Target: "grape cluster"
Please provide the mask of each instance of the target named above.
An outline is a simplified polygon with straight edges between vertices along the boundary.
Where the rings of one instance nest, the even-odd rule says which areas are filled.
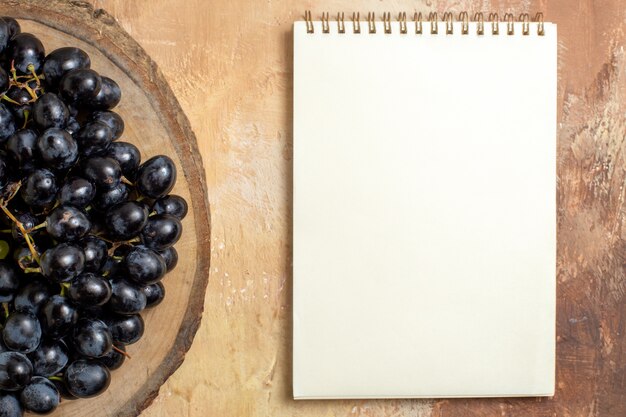
[[[188,206],[182,197],[170,194],[177,177],[174,161],[163,155],[155,156],[142,163],[139,149],[130,143],[119,140],[124,131],[124,120],[112,110],[120,102],[121,90],[115,81],[94,71],[88,55],[77,47],[64,47],[46,54],[42,42],[32,34],[22,32],[16,19],[0,17],[0,405],[0,417],[21,417],[24,411],[43,414],[53,411],[62,399],[95,397],[108,388],[112,370],[119,368],[127,357],[126,346],[136,342],[143,336],[144,324],[140,312],[161,303],[166,293],[160,280],[177,265],[178,255],[173,245],[179,240]]]

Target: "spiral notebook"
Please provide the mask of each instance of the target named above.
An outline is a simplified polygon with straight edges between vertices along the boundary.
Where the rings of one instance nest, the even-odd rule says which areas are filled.
[[[518,18],[463,13],[459,16],[381,16],[311,19],[294,23],[293,394],[295,399],[532,396],[553,396],[555,379],[556,161],[557,25],[523,15]]]

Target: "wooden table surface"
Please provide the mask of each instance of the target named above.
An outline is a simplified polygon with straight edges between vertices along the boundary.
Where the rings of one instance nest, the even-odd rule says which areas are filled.
[[[622,416],[626,415],[626,284],[624,235],[626,156],[626,3],[622,0],[416,1],[407,1],[219,0],[90,0],[95,6],[109,10],[160,66],[195,129],[205,164],[212,212],[211,272],[203,322],[184,364],[162,388],[159,396],[143,415],[147,417],[262,416]],[[312,401],[294,402],[291,398],[291,247],[292,99],[292,22],[303,17],[304,9],[312,9],[317,19],[322,11],[376,11],[379,17],[383,11],[471,11],[528,12],[541,11],[559,26],[558,247],[557,390],[554,399]]]

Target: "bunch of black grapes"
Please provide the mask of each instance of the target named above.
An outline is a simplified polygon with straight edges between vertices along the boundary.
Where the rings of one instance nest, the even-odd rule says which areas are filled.
[[[136,145],[119,140],[125,130],[122,117],[110,110],[120,102],[121,92],[117,83],[91,69],[89,56],[80,48],[68,47],[57,49],[46,55],[41,41],[31,34],[22,33],[17,20],[0,17],[0,410],[0,417],[20,417],[24,411],[45,414],[55,409],[63,397],[69,399],[93,397],[107,389],[111,379],[110,371],[119,368],[127,356],[126,346],[138,342],[145,330],[140,312],[161,302],[165,294],[161,279],[177,265],[178,256],[174,246],[182,232],[181,221],[189,209],[184,198],[169,194],[176,182],[176,168],[170,157],[159,155],[142,162]]]

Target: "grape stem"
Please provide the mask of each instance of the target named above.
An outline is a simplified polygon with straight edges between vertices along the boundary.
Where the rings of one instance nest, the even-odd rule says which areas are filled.
[[[21,104],[5,95],[2,95],[1,99],[5,100],[6,101],[15,105],[21,106],[19,105]]]
[[[134,186],[133,182],[132,182],[129,180],[124,176],[122,176],[121,179],[122,182],[127,185]]]
[[[0,206],[9,219],[15,223],[19,230],[23,235],[31,253],[33,255],[33,259],[40,265],[40,258],[39,254],[35,248],[33,244],[32,238],[25,229],[23,225],[10,211],[7,207],[4,201]]]
[[[132,359],[132,357],[126,352],[118,348],[114,345],[112,347],[113,351],[114,350],[120,354],[124,356],[129,359]]]
[[[34,231],[38,230],[47,226],[47,221],[46,223],[45,221],[40,224],[33,227],[27,230],[28,233],[30,233]]]
[[[33,76],[36,81],[37,85],[40,86],[40,80],[34,68],[34,64],[30,64],[26,67]]]
[[[3,302],[5,303],[2,303],[3,308],[5,317],[6,319],[9,315],[9,306],[8,302]]]
[[[51,376],[47,378],[49,379],[49,380],[62,382],[64,380],[61,377],[57,376]]]

